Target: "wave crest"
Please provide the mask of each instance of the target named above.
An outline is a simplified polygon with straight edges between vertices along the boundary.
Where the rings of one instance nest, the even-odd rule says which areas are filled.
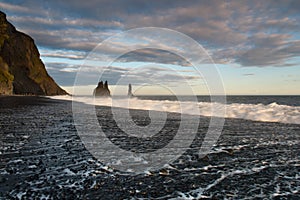
[[[274,102],[267,105],[261,104],[248,104],[236,103],[228,104],[224,105],[219,103],[213,102],[202,102],[182,101],[184,102],[165,100],[143,100],[136,98],[127,99],[127,98],[112,99],[108,98],[103,98],[95,99],[92,97],[81,97],[59,96],[55,96],[50,98],[56,99],[74,101],[81,102],[86,104],[104,106],[111,106],[125,108],[145,110],[153,110],[158,111],[173,112],[192,115],[199,115],[210,117],[238,118],[256,121],[271,122],[275,122],[295,124],[300,124],[300,106],[295,106],[281,105]],[[212,109],[217,110],[223,108],[225,105],[226,111],[225,115],[220,112],[212,112]],[[200,109],[194,109],[197,105]]]

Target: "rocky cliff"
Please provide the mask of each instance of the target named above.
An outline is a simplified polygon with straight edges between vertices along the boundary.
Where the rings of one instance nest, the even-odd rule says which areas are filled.
[[[42,61],[41,61],[39,52],[32,38],[27,35],[16,30],[14,26],[8,22],[4,13],[0,11],[0,94],[20,94],[25,95],[29,94],[34,95],[63,95],[68,93],[60,88],[48,74]]]

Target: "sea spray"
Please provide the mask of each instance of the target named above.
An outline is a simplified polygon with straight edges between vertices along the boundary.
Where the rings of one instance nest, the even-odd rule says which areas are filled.
[[[248,119],[246,120],[269,122],[275,122],[295,124],[300,124],[300,106],[280,105],[275,102],[265,105],[260,103],[256,104],[234,103],[224,105],[226,106],[226,112],[225,116],[219,115],[218,116],[218,112],[212,113],[212,108],[217,109],[225,106],[221,104],[216,102],[202,102],[182,101],[184,102],[165,100],[149,100],[134,98],[118,98],[114,99],[108,98],[100,98],[96,99],[90,96],[75,97],[67,96],[53,96],[52,99],[56,99],[73,101],[80,102],[91,105],[104,106],[110,106],[133,109],[148,110],[160,111],[169,112],[173,112],[192,115],[212,116],[217,117],[233,118]],[[195,107],[199,107],[201,109],[195,109]]]

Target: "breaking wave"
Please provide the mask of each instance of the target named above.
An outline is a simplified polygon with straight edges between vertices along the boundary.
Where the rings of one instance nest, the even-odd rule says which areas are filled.
[[[182,101],[184,102],[165,100],[144,100],[136,98],[126,99],[128,98],[120,98],[116,99],[104,98],[82,97],[60,96],[53,96],[52,99],[66,100],[80,102],[87,104],[93,105],[106,106],[111,106],[125,108],[145,110],[163,111],[168,112],[173,112],[192,115],[212,116],[216,117],[235,118],[245,119],[249,120],[267,122],[275,122],[295,124],[300,124],[300,106],[279,105],[275,102],[267,105],[261,104],[251,104],[233,103],[224,105],[220,103],[212,102],[204,102]],[[222,111],[225,106],[226,111],[224,115]],[[212,107],[216,111],[212,113]],[[195,109],[196,106],[200,109]],[[220,112],[217,111],[220,109]]]

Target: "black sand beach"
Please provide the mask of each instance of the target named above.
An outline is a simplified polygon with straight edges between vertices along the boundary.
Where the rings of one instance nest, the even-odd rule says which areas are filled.
[[[0,198],[9,199],[137,199],[201,199],[265,199],[300,199],[300,125],[276,123],[257,122],[239,119],[227,119],[221,136],[210,154],[203,158],[197,157],[197,150],[208,125],[209,118],[201,117],[198,134],[190,149],[186,153],[173,163],[161,170],[137,175],[126,174],[103,165],[86,150],[77,133],[73,121],[71,102],[54,100],[44,97],[26,96],[9,96],[0,98]],[[110,137],[114,137],[113,133],[119,132],[111,116],[110,107],[97,107],[97,116],[104,132]],[[181,115],[173,113],[168,115],[168,120],[164,128],[172,136]],[[142,125],[147,124],[147,111],[132,111],[131,113],[136,123]],[[127,145],[128,150],[135,150],[136,146],[130,139],[126,138],[122,141]],[[157,147],[165,140],[157,140]]]
[[[1,109],[14,108],[21,106],[38,105],[46,105],[46,104],[59,102],[59,100],[53,100],[45,97],[37,96],[0,96],[0,107]]]

